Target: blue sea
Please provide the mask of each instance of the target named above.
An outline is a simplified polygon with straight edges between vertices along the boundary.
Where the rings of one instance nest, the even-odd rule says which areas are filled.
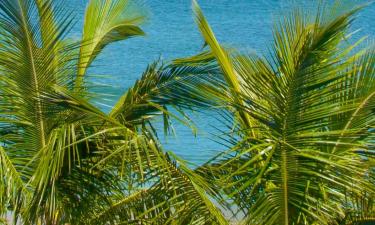
[[[88,71],[91,76],[104,76],[102,80],[96,79],[94,80],[111,86],[112,92],[105,89],[108,94],[112,94],[105,103],[109,106],[99,105],[103,109],[108,111],[110,106],[114,102],[137,80],[148,65],[156,60],[161,59],[166,61],[199,53],[203,43],[199,32],[193,20],[190,0],[144,0],[140,3],[148,10],[149,19],[143,27],[147,35],[143,37],[131,39],[108,46],[94,63],[92,68]],[[274,23],[282,15],[296,5],[312,10],[317,1],[305,0],[200,0],[199,3],[220,42],[260,54],[267,54],[269,47],[272,43],[272,27]],[[161,139],[167,151],[172,151],[179,156],[196,164],[201,164],[225,148],[216,142],[215,136],[220,134],[219,129],[224,129],[220,122],[214,118],[213,112],[207,111],[202,112],[188,112],[194,121],[198,130],[197,136],[187,127],[174,121],[175,136],[163,137]],[[373,40],[375,32],[375,4],[372,4],[360,13],[353,25],[353,30],[362,29],[355,34],[355,38],[366,35]],[[78,39],[81,34],[82,24],[84,13],[88,0],[67,0],[66,5],[76,16],[76,22],[70,36]],[[353,4],[354,1],[346,1],[346,4]],[[161,127],[160,122],[156,122],[157,126]],[[366,1],[357,1],[361,3],[369,3]],[[159,135],[163,136],[162,129]]]

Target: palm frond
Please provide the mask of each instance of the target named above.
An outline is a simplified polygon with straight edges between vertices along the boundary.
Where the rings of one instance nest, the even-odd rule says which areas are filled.
[[[206,20],[197,2],[193,0],[193,9],[196,17],[196,21],[206,43],[211,47],[212,53],[215,57],[219,64],[223,72],[224,77],[231,90],[234,92],[240,92],[241,90],[240,81],[237,75],[232,63],[229,55],[224,48],[221,47],[215,37],[212,30]],[[245,114],[241,113],[241,111],[238,111],[241,122],[245,124],[245,126],[252,126],[250,118]],[[234,98],[239,106],[244,104],[241,99]]]
[[[87,8],[84,21],[82,41],[83,41],[80,51],[78,66],[78,75],[76,81],[76,87],[80,88],[83,81],[83,77],[91,63],[106,46],[114,42],[123,40],[135,36],[144,35],[144,33],[139,26],[145,19],[144,13],[136,9],[132,1],[124,0],[113,0],[107,1],[95,0],[91,0]]]

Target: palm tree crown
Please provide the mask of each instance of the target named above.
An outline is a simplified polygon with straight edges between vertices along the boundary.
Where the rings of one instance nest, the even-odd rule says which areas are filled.
[[[0,111],[1,140],[0,155],[0,215],[11,213],[14,217],[13,222],[27,224],[69,224],[147,223],[151,224],[184,223],[204,224],[208,221],[224,224],[224,218],[206,194],[210,189],[203,179],[193,174],[191,170],[162,151],[151,122],[155,116],[162,115],[168,127],[168,117],[175,116],[167,110],[167,106],[184,107],[191,105],[189,95],[181,84],[193,81],[195,76],[205,74],[210,71],[184,66],[165,65],[158,63],[151,64],[138,81],[122,96],[109,113],[105,113],[90,103],[93,96],[86,78],[87,69],[106,46],[112,43],[145,34],[139,26],[145,18],[144,13],[136,7],[135,3],[125,0],[89,0],[84,20],[82,40],[76,43],[66,37],[72,23],[70,13],[63,9],[60,1],[44,0],[0,0],[0,94],[1,98]]]
[[[196,1],[194,7],[197,23],[204,38],[221,68],[225,81],[218,81],[213,85],[208,85],[202,93],[215,99],[231,113],[223,113],[225,121],[230,121],[233,114],[234,124],[227,125],[234,131],[229,134],[225,144],[230,146],[230,150],[219,155],[200,169],[218,179],[217,184],[245,215],[246,224],[336,224],[340,221],[348,221],[351,214],[355,218],[359,218],[363,209],[359,201],[370,203],[374,193],[373,172],[375,88],[375,58],[374,51],[370,49],[353,52],[354,48],[364,40],[351,44],[345,41],[350,37],[349,28],[360,7],[340,12],[333,16],[331,7],[321,5],[313,17],[310,12],[298,9],[274,26],[274,40],[269,58],[240,52],[229,52],[219,44]]]

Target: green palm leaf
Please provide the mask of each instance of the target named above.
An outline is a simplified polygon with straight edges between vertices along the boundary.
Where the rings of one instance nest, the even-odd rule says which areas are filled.
[[[76,82],[76,87],[80,87],[87,69],[103,48],[109,44],[114,42],[123,40],[135,36],[144,35],[144,33],[138,25],[142,23],[145,19],[145,17],[141,12],[135,11],[134,5],[132,6],[131,2],[127,0],[112,0],[108,1],[92,0],[89,3],[85,16],[82,39],[83,41],[80,51],[78,66],[78,74]]]

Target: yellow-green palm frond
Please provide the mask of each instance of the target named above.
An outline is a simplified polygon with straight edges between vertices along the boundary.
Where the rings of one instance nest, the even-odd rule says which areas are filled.
[[[139,26],[145,19],[144,12],[138,9],[134,2],[127,0],[111,0],[107,1],[95,0],[90,0],[86,11],[83,29],[82,40],[82,45],[80,49],[80,53],[78,65],[78,74],[75,87],[80,88],[87,69],[104,47],[114,42],[123,40],[135,36],[144,35],[144,33]]]

